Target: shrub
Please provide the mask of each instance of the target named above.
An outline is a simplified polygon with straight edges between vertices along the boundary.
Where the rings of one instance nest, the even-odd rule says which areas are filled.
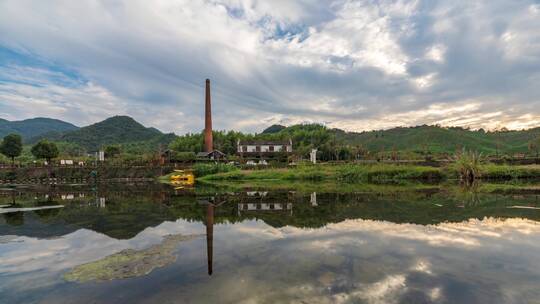
[[[470,151],[463,150],[455,155],[455,163],[461,180],[471,184],[475,179],[480,178],[481,174],[480,165],[482,156],[481,153]]]
[[[196,158],[196,154],[193,152],[180,152],[172,151],[171,154],[171,161],[182,162],[187,162],[194,161]]]
[[[204,163],[198,163],[193,166],[193,171],[196,177],[201,177],[206,175],[220,173],[229,172],[234,171],[239,169],[233,165],[220,163],[210,163],[212,164]]]

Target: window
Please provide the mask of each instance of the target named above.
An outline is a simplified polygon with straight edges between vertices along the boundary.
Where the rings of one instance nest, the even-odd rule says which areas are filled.
[[[261,147],[260,146],[256,146],[256,152],[260,152],[261,151]]]
[[[269,146],[269,150],[270,152],[274,152],[274,146],[270,145],[272,146]]]
[[[242,150],[243,152],[247,152],[247,146],[242,146]]]

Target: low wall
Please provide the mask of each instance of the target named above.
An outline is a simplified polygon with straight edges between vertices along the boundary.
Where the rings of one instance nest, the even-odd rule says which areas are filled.
[[[109,180],[114,181],[145,181],[152,180],[162,175],[172,172],[174,168],[173,166],[134,166],[130,167],[126,166],[119,167],[113,166],[83,167],[66,167],[56,166],[54,167],[29,167],[7,168],[0,168],[0,184],[75,184]]]

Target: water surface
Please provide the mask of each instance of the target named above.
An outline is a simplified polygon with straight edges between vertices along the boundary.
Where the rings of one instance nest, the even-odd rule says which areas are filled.
[[[438,186],[410,190],[334,192],[322,187],[323,191],[302,191],[251,189],[218,189],[203,187],[176,190],[164,185],[110,185],[106,187],[70,187],[1,189],[0,195],[0,296],[4,303],[431,303],[540,303],[540,199],[536,191],[509,191],[493,194],[451,190]]]

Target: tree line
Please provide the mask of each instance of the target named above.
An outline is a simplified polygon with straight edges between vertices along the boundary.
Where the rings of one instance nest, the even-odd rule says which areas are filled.
[[[319,124],[310,124],[292,126],[274,133],[268,133],[252,134],[233,131],[213,131],[213,141],[214,149],[218,150],[228,155],[233,155],[237,153],[237,141],[273,141],[282,142],[291,139],[293,142],[293,153],[300,157],[307,157],[312,149],[318,149],[318,159],[323,161],[338,160],[352,160],[370,153],[360,145],[351,145],[346,143],[344,139],[338,137],[336,133]],[[204,138],[203,133],[189,133],[182,136],[178,136],[169,146],[170,149],[179,153],[194,153],[203,151],[204,143]]]
[[[20,156],[23,150],[22,137],[17,134],[10,134],[4,137],[0,145],[0,153],[7,157],[11,159],[12,165],[14,165],[15,158]],[[54,142],[50,142],[44,139],[32,146],[31,151],[32,155],[37,159],[44,159],[49,162],[60,154],[57,146]]]
[[[299,158],[308,158],[311,149],[318,149],[317,158],[322,161],[369,159],[389,159],[393,160],[404,159],[413,159],[450,158],[464,148],[490,155],[489,147],[486,143],[494,143],[496,158],[507,156],[518,152],[532,156],[538,157],[540,153],[540,134],[532,136],[527,135],[530,139],[522,146],[523,135],[510,132],[506,133],[494,133],[495,141],[482,137],[482,131],[472,131],[459,128],[447,128],[453,135],[452,141],[448,140],[446,129],[438,127],[416,127],[397,129],[387,131],[373,131],[358,133],[349,133],[336,129],[331,129],[319,124],[302,124],[277,129],[267,133],[249,134],[233,131],[213,131],[214,148],[228,155],[236,155],[237,147],[237,141],[284,141],[289,139],[293,140],[293,154]],[[204,142],[204,137],[202,133],[190,133],[175,138],[168,147],[183,158],[203,150]],[[503,151],[501,135],[511,140],[512,151]],[[471,132],[468,138],[463,138],[462,133]]]
[[[0,143],[0,153],[11,160],[12,167],[15,163],[15,159],[23,154],[23,141],[21,136],[17,134],[9,134],[3,138],[3,139]],[[47,161],[49,163],[60,155],[60,149],[57,143],[50,141],[46,139],[42,139],[30,148],[30,152],[35,159]],[[114,158],[122,153],[122,149],[120,145],[108,145],[103,148],[106,158]]]

